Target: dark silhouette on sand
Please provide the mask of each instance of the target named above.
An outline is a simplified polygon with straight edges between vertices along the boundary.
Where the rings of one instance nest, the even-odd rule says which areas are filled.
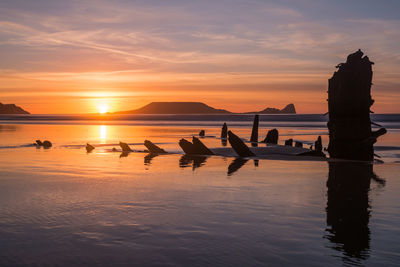
[[[37,148],[44,147],[42,148],[48,149],[52,147],[52,143],[50,141],[46,140],[42,142],[41,140],[37,140],[36,139],[35,144]]]
[[[259,146],[258,145],[258,134],[259,120],[259,116],[257,113],[254,118],[250,141],[252,146],[255,147]]]
[[[291,138],[287,140],[285,140],[285,146],[293,146],[293,139]]]
[[[192,138],[192,142],[190,142],[184,139],[181,139],[179,142],[179,146],[181,147],[185,154],[190,155],[214,155],[214,153],[203,144],[198,138],[194,137]]]
[[[385,134],[386,130],[382,128],[374,133],[371,128],[370,109],[374,102],[371,96],[372,74],[372,63],[367,56],[363,56],[363,52],[360,50],[348,56],[346,63],[342,63],[337,66],[338,70],[329,81],[328,97],[329,117],[328,127],[330,140],[328,150],[330,157],[335,158],[370,161],[373,160],[374,153],[373,146],[379,136]]]
[[[321,157],[325,158],[326,156],[324,152],[322,151],[323,149],[322,140],[321,136],[318,136],[317,140],[314,143],[314,149],[310,148],[310,151],[299,154],[299,155],[304,156],[310,156]],[[296,145],[297,147],[301,147],[304,145],[300,142],[296,142],[295,146]]]
[[[30,114],[29,112],[14,104],[4,104],[0,103],[0,114]]]
[[[91,153],[95,148],[94,146],[89,144],[90,143],[87,143],[85,148],[86,148],[87,153]]]
[[[227,135],[229,134],[227,134],[228,128],[226,122],[225,122],[222,127],[221,132],[221,139],[227,139]]]
[[[135,110],[121,111],[112,114],[251,114],[255,113],[264,114],[296,114],[294,104],[289,104],[284,108],[280,110],[275,108],[267,108],[261,111],[257,112],[235,113],[222,109],[217,109],[203,103],[199,102],[153,102],[141,108]]]
[[[163,154],[168,153],[165,150],[159,147],[150,141],[149,140],[145,140],[144,142],[144,146],[148,149],[150,153],[157,154]]]
[[[231,131],[228,131],[228,140],[230,144],[236,153],[241,157],[251,157],[256,155],[252,152],[250,150],[242,140],[236,135]]]
[[[279,134],[279,133],[277,129],[272,129],[268,131],[266,136],[264,140],[262,141],[263,143],[272,144],[278,144]]]
[[[133,151],[129,146],[128,144],[123,142],[119,142],[119,144],[124,154],[127,154]]]

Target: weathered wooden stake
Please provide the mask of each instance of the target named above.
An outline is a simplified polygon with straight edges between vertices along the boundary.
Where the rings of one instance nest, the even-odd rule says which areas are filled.
[[[201,155],[214,155],[214,153],[209,149],[197,138],[193,136],[192,140],[193,146],[196,151],[196,154]]]
[[[242,140],[232,132],[230,131],[228,131],[228,136],[229,136],[228,140],[235,152],[241,157],[249,157],[254,156],[256,155],[252,152],[250,150]]]
[[[150,153],[161,154],[162,154],[167,152],[163,149],[159,147],[150,141],[149,140],[145,140],[144,142],[144,146],[148,149]]]
[[[132,150],[127,143],[121,142],[119,142],[120,147],[121,147],[123,152],[132,152]]]
[[[252,146],[257,146],[258,140],[258,132],[259,120],[259,116],[257,113],[254,118],[252,131],[251,136],[251,137],[250,141]]]
[[[373,145],[376,141],[378,136],[387,132],[384,128],[376,132],[371,131],[370,108],[375,101],[371,98],[372,73],[372,63],[367,56],[363,56],[363,52],[360,50],[348,56],[346,63],[342,63],[338,65],[338,69],[329,80],[328,98],[329,116],[328,126],[330,139],[328,149],[331,158],[337,158],[372,161],[374,152]]]
[[[277,129],[272,129],[268,131],[267,135],[263,141],[263,143],[276,144],[278,143],[279,135],[279,133]]]
[[[86,149],[88,153],[92,152],[95,148],[94,146],[89,144],[90,143],[87,143],[86,148]]]
[[[221,139],[227,139],[227,135],[228,135],[227,131],[228,131],[227,125],[228,124],[224,123],[221,130]]]

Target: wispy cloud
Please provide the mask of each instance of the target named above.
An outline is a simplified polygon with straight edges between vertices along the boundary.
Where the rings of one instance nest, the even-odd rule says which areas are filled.
[[[233,0],[188,2],[176,0],[170,1],[69,1],[51,1],[41,0],[22,5],[19,1],[0,3],[0,56],[0,88],[2,97],[21,95],[29,90],[54,92],[54,96],[65,95],[76,96],[75,89],[93,93],[97,88],[110,89],[129,96],[130,89],[136,96],[141,89],[149,95],[149,91],[158,93],[165,88],[179,95],[182,91],[199,87],[221,100],[229,88],[250,88],[254,92],[266,92],[281,95],[286,92],[288,97],[301,90],[308,96],[310,92],[316,93],[315,101],[324,102],[327,80],[334,70],[334,66],[343,60],[348,53],[362,47],[375,63],[374,86],[385,92],[394,92],[399,88],[400,72],[400,53],[397,48],[400,41],[400,20],[386,17],[362,17],[358,11],[338,12],[330,2],[307,0],[289,6],[286,1],[268,2],[256,0]],[[320,17],[309,11],[313,8],[319,11],[334,10],[337,14]],[[304,97],[298,100],[301,111],[302,102],[305,109],[310,106]],[[250,103],[255,97],[250,92],[246,98]],[[195,89],[189,94],[196,99]],[[371,9],[378,4],[369,4]]]

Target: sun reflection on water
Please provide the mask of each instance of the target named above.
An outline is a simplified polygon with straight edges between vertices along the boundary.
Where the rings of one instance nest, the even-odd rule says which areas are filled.
[[[101,143],[105,143],[106,142],[107,132],[107,126],[105,125],[101,125],[99,128],[100,135],[100,139]]]

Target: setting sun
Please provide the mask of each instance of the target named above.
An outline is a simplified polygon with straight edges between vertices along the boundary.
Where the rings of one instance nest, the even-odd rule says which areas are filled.
[[[109,109],[109,105],[107,104],[101,104],[96,108],[98,108],[98,112],[101,114],[107,113]]]

